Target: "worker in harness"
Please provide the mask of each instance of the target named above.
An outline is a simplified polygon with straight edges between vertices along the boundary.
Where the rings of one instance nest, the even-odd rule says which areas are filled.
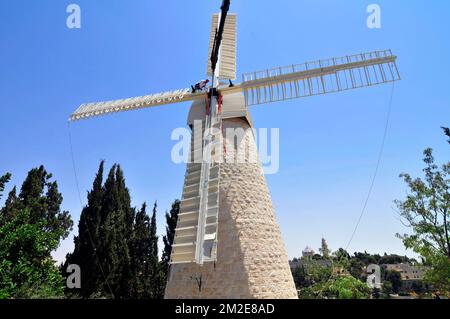
[[[205,90],[208,83],[209,83],[209,79],[205,79],[205,80],[200,81],[193,86],[191,84],[192,92],[192,93],[201,92]]]

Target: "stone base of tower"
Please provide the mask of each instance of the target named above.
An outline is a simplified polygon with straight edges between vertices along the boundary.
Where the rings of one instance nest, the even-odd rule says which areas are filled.
[[[261,165],[257,163],[227,164],[221,164],[220,200],[217,257],[216,263],[206,263],[202,266],[193,263],[187,264],[172,264],[165,294],[166,299],[178,299],[182,298],[191,299],[203,298],[208,299],[280,299],[297,298],[297,293],[288,262],[287,256],[278,225],[276,221],[270,196]],[[250,152],[256,152],[256,147],[250,130],[240,145],[249,148]],[[224,127],[239,127],[248,128],[246,122],[240,119],[231,119],[224,121]]]

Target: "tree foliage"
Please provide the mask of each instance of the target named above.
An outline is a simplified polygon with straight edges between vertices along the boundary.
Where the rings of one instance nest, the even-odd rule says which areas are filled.
[[[63,278],[51,257],[51,252],[57,248],[61,240],[67,237],[72,227],[72,221],[67,211],[61,211],[62,196],[58,191],[57,181],[50,181],[52,176],[41,166],[30,171],[22,185],[20,193],[17,197],[15,186],[10,192],[4,206],[0,209],[0,298],[54,298],[63,296],[64,286]],[[0,179],[0,191],[4,190],[5,184],[11,176],[8,174]]]
[[[393,293],[398,293],[400,290],[402,286],[402,282],[401,275],[398,271],[394,270],[387,270],[385,274],[385,280],[390,283],[389,287],[390,287]]]
[[[331,297],[337,299],[366,299],[370,298],[371,292],[367,284],[349,275],[345,275],[343,276],[339,276],[332,280],[325,283],[323,290],[323,294],[330,298]]]
[[[299,295],[300,299],[368,299],[371,295],[371,289],[367,285],[367,284],[349,275],[340,275],[331,277],[330,279],[310,287],[301,291]]]
[[[321,248],[319,250],[323,257],[323,258],[328,259],[330,254],[330,250],[326,241],[325,238],[322,238],[321,243]]]
[[[151,219],[146,213],[147,205],[144,203],[138,212],[131,204],[130,192],[127,187],[122,169],[118,164],[112,166],[104,183],[103,184],[104,162],[101,162],[91,190],[88,194],[88,201],[81,214],[78,227],[79,233],[74,239],[75,247],[73,253],[68,254],[63,270],[70,264],[76,264],[80,266],[81,272],[81,288],[75,293],[84,298],[117,298],[140,299],[162,298],[163,284],[158,255],[158,241],[156,225],[156,202]]]
[[[11,175],[10,173],[6,173],[6,174],[0,177],[0,200],[3,192],[5,188],[5,186],[9,181],[11,177]]]
[[[448,293],[450,289],[450,222],[449,218],[450,206],[450,162],[445,164],[440,168],[436,165],[431,149],[425,149],[424,154],[425,169],[423,169],[424,173],[424,178],[413,178],[408,174],[401,174],[409,189],[406,199],[402,201],[399,200],[395,201],[398,208],[404,224],[412,230],[412,234],[397,235],[403,242],[407,249],[411,249],[422,256],[425,262],[431,266],[427,272],[426,279],[437,288]]]
[[[172,251],[172,247],[174,240],[176,225],[178,217],[180,210],[180,200],[175,200],[172,204],[169,212],[166,212],[165,219],[166,217],[166,234],[163,238],[164,247],[163,250],[161,262],[161,270],[164,277],[164,281],[167,282],[168,275],[169,269],[170,256]]]
[[[396,277],[399,273],[387,275],[386,268],[381,266],[381,277],[383,280],[383,289],[363,289],[362,287],[368,287],[367,282],[367,266],[374,264],[379,265],[403,263],[416,263],[415,259],[410,259],[406,256],[401,256],[393,254],[371,254],[367,252],[356,252],[351,256],[345,249],[340,248],[331,255],[331,259],[325,259],[317,260],[300,258],[302,259],[293,258],[298,263],[298,267],[292,269],[292,273],[296,287],[299,291],[299,297],[308,299],[335,298],[346,298],[350,295],[349,291],[356,294],[349,298],[386,298],[391,293],[399,291],[402,284],[401,277]]]
[[[450,144],[450,128],[446,127],[442,127],[442,129],[443,129],[446,136],[449,137],[448,143]]]

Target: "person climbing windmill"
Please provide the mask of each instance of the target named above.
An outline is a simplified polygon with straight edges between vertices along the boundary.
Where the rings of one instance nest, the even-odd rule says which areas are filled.
[[[206,87],[209,82],[209,79],[205,79],[200,81],[194,85],[191,85],[192,91],[192,93],[195,93],[199,91],[201,92],[205,90]]]

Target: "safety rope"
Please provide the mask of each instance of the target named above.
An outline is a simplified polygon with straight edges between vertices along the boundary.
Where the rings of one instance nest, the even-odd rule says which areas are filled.
[[[225,131],[222,118],[221,119],[221,126],[222,136],[222,140],[224,155],[225,156],[227,155],[227,151],[225,137]],[[222,111],[223,97],[220,93],[219,95],[218,100],[218,113],[221,117],[222,115]]]
[[[373,190],[374,186],[378,173],[381,162],[387,136],[390,121],[395,84],[395,82],[392,82],[392,86],[388,105],[388,109],[386,117],[383,135],[381,144],[375,169],[372,177],[370,186],[366,197],[359,217],[351,236],[346,246],[345,250],[347,250],[351,243],[355,235],[363,217],[366,211],[367,206]]]
[[[73,148],[72,136],[71,132],[70,121],[68,123],[68,132],[70,148],[72,163],[75,180],[76,187],[81,210],[83,210],[83,206],[84,207],[79,186],[78,177],[75,162],[75,158]],[[115,298],[115,296],[112,290],[104,271],[99,256],[98,258],[97,250],[93,242],[92,236],[87,223],[86,219],[84,219],[84,221],[87,231],[90,243],[93,250],[99,266],[103,278],[112,296]]]
[[[389,100],[388,107],[382,140],[378,156],[377,162],[374,173],[372,177],[371,182],[368,193],[365,200],[361,213],[356,224],[352,234],[346,246],[345,250],[346,252],[350,245],[356,233],[362,219],[366,210],[368,202],[370,198],[380,166],[388,131],[392,108],[393,97],[394,93],[395,82],[392,82],[392,86]],[[335,266],[340,266],[345,256],[341,255],[337,261],[333,261],[330,257],[331,267],[331,272],[330,276],[322,286],[323,287],[316,292],[316,296],[321,296],[324,292],[327,283],[329,283],[332,279],[336,278],[338,274],[334,272]]]

